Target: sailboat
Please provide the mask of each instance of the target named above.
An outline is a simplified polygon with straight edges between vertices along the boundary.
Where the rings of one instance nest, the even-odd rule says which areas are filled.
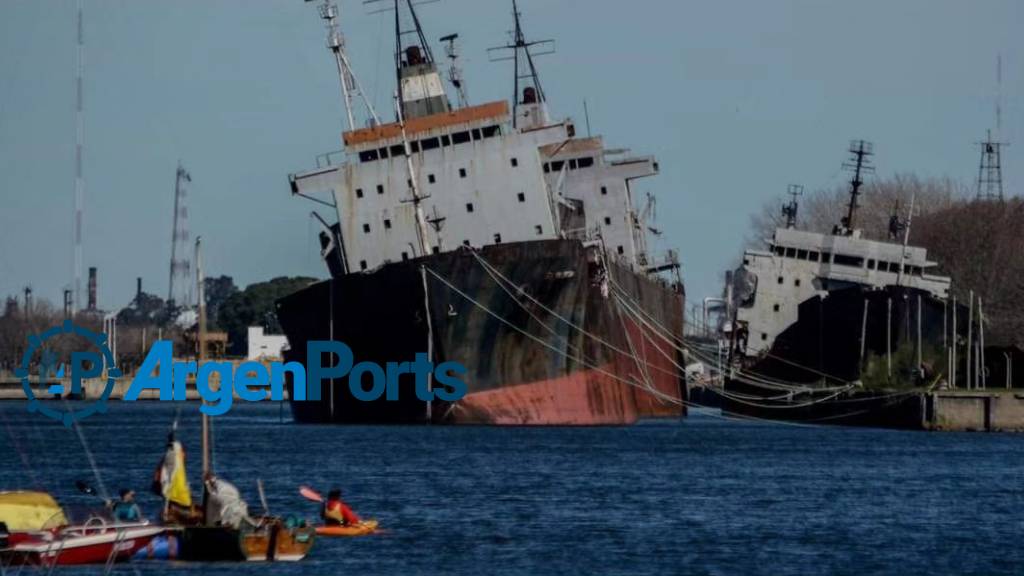
[[[203,498],[200,506],[193,503],[185,469],[185,454],[181,443],[176,440],[172,429],[164,459],[158,467],[153,486],[165,497],[164,519],[174,543],[168,546],[168,556],[185,561],[298,561],[305,557],[314,543],[315,529],[303,523],[266,514],[255,518],[249,516],[247,506],[233,485],[219,477],[212,468],[211,423],[208,414],[201,414]],[[199,300],[198,307],[199,364],[207,360],[206,337],[206,309],[203,285],[204,281],[200,249],[202,240],[197,237],[195,251]]]

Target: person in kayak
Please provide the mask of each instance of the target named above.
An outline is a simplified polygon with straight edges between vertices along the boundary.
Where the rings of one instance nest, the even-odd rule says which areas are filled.
[[[140,508],[134,500],[134,491],[127,489],[121,489],[119,493],[120,499],[112,504],[111,506],[114,519],[119,522],[128,523],[141,522],[143,519]]]
[[[332,489],[329,493],[322,512],[322,518],[326,525],[341,526],[349,526],[359,524],[362,520],[341,498],[342,494],[340,489]]]

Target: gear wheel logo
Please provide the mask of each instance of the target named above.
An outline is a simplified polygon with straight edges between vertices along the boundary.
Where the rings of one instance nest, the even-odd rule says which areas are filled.
[[[107,342],[107,334],[97,333],[66,320],[61,325],[52,327],[41,334],[34,334],[28,337],[28,346],[22,358],[22,363],[15,371],[15,376],[21,379],[23,391],[28,401],[28,412],[38,413],[62,423],[66,427],[97,413],[106,413],[107,403],[118,378],[122,376],[122,372],[115,366],[115,360]],[[30,373],[33,357],[38,350],[40,357],[40,381],[44,380],[52,375],[63,376],[63,367],[54,375],[55,353],[43,347],[47,341],[62,335],[77,335],[90,342],[99,352],[95,354],[89,353],[88,358],[96,364],[88,374],[75,374],[80,364],[74,361],[79,354],[74,352],[70,377],[72,381],[72,393],[81,393],[81,381],[83,377],[95,376],[101,374],[101,368],[106,367],[105,374],[106,383],[100,396],[91,402],[68,410],[60,410],[48,405],[38,398],[33,390],[30,379]],[[62,385],[50,386],[49,392],[58,395],[64,392]]]

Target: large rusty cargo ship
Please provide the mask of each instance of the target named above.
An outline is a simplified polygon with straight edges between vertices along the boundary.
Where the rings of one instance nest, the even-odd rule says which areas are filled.
[[[340,380],[325,388],[321,400],[292,403],[297,422],[378,423],[457,423],[515,425],[612,425],[683,414],[680,341],[683,329],[684,292],[674,251],[658,257],[648,252],[649,210],[637,207],[631,182],[658,173],[656,159],[606,149],[601,137],[579,137],[571,120],[551,120],[531,49],[544,44],[525,41],[516,10],[513,41],[504,47],[515,64],[515,100],[511,107],[503,101],[472,105],[467,102],[452,35],[448,37],[448,82],[458,91],[458,105],[451,104],[412,2],[394,0],[398,86],[394,122],[383,124],[367,103],[368,128],[355,128],[352,107],[359,90],[329,1],[322,6],[349,113],[349,129],[343,135],[346,160],[291,176],[292,193],[331,205],[338,221],[330,225],[322,216],[321,251],[332,277],[280,300],[276,311],[291,346],[285,358],[302,362],[308,340],[345,341],[358,361],[401,362],[427,351],[435,365],[452,360],[466,367],[467,396],[452,404],[417,400],[412,376],[400,381],[399,401],[357,402]]]

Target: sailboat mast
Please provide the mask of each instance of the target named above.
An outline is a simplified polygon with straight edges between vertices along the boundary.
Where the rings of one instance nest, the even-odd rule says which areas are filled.
[[[198,300],[197,304],[198,322],[197,338],[198,352],[197,376],[198,378],[198,369],[207,360],[206,339],[206,310],[204,284],[204,278],[201,255],[201,237],[197,237],[195,244],[196,277]],[[211,471],[210,446],[210,427],[209,416],[204,413],[201,415],[202,433],[202,473],[204,480]]]

